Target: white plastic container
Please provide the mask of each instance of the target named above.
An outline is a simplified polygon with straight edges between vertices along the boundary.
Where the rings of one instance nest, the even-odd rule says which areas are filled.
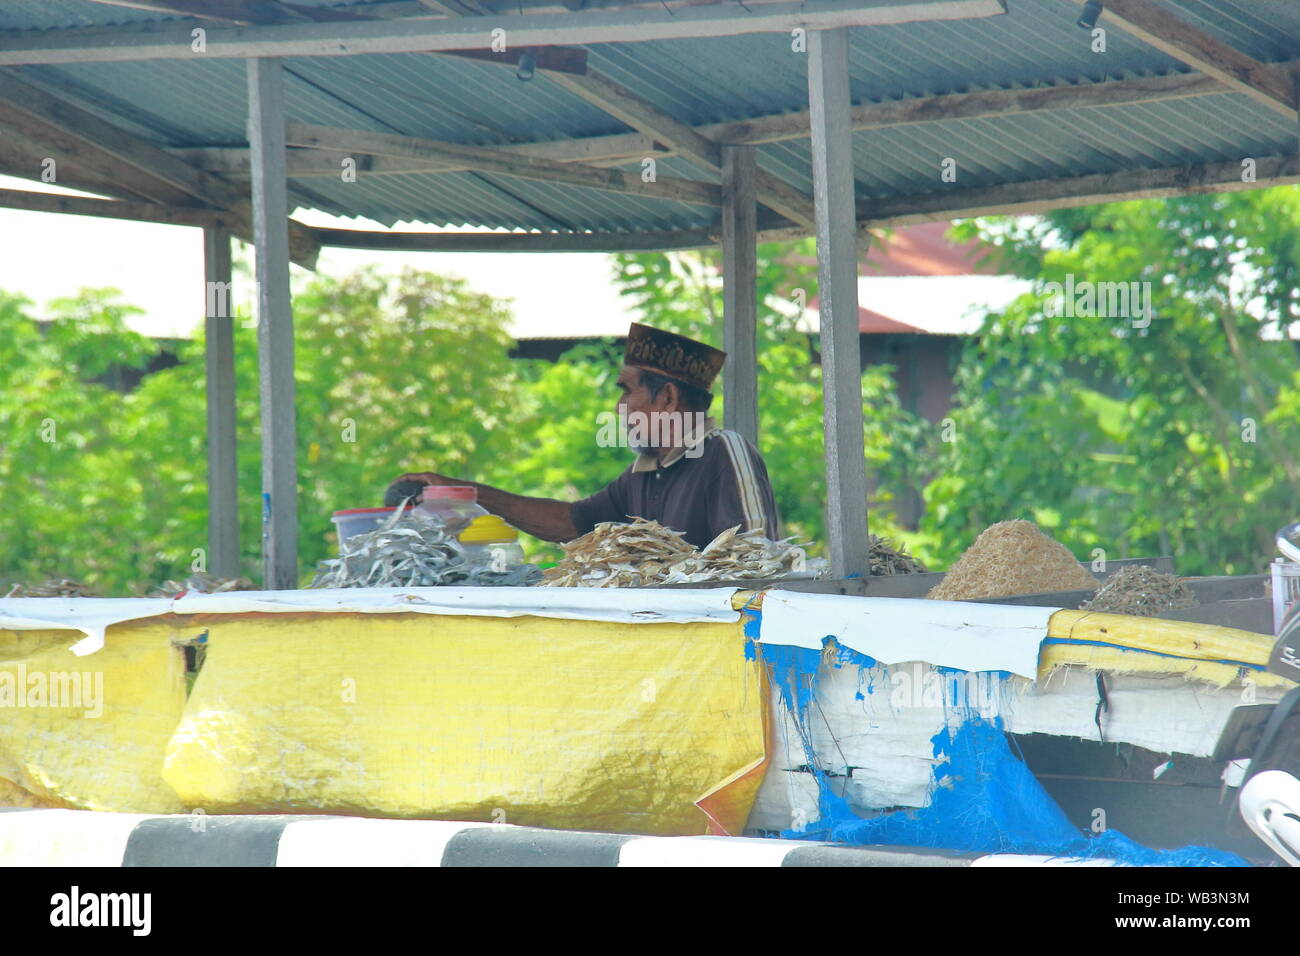
[[[1294,523],[1278,531],[1275,537],[1277,548],[1283,557],[1275,558],[1270,567],[1274,623],[1274,634],[1280,634],[1284,623],[1300,598],[1300,547],[1292,540],[1300,536],[1300,523]]]
[[[1280,634],[1283,623],[1300,598],[1300,566],[1282,558],[1275,558],[1270,566],[1273,609],[1274,634]]]

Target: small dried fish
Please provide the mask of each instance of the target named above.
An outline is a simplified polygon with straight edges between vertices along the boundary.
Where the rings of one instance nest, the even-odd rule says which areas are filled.
[[[871,575],[885,575],[925,573],[926,569],[923,564],[907,553],[905,546],[899,545],[895,547],[893,543],[873,534],[869,534],[869,565]]]
[[[1080,605],[1080,609],[1129,615],[1155,617],[1168,610],[1198,607],[1199,603],[1191,589],[1176,576],[1160,572],[1146,565],[1128,565],[1115,572],[1090,600]]]
[[[10,598],[29,597],[99,597],[99,595],[86,586],[75,580],[66,578],[61,579],[52,578],[40,584],[32,585],[14,584],[5,596]]]
[[[791,539],[773,542],[758,530],[741,533],[738,526],[723,531],[701,551],[688,544],[681,533],[637,516],[631,523],[599,523],[592,532],[564,545],[566,558],[544,573],[544,587],[636,587],[678,583],[758,579],[816,574],[826,562],[808,559],[804,549],[793,544]]]
[[[419,509],[404,512],[400,507],[378,529],[350,537],[342,542],[339,557],[320,562],[310,588],[349,588],[416,587],[454,585],[473,586],[528,586],[540,580],[541,572],[535,565],[523,565],[496,571],[488,564],[470,560],[464,548],[442,518]]]
[[[148,596],[155,597],[170,597],[185,591],[207,594],[224,593],[233,591],[258,590],[258,586],[245,577],[223,578],[200,572],[190,576],[183,581],[169,580],[152,589]]]

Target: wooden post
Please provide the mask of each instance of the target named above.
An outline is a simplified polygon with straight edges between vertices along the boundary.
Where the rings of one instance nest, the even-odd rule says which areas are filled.
[[[847,32],[843,29],[809,32],[808,67],[814,191],[816,210],[825,447],[827,474],[827,529],[832,573],[836,578],[869,573],[869,550],[867,536],[867,490],[862,407],[857,290],[857,253],[849,89]]]
[[[294,589],[298,586],[296,432],[293,324],[290,293],[284,102],[282,63],[277,59],[248,59],[249,120],[257,289],[259,373],[262,434],[263,547],[264,587],[271,590]]]
[[[754,444],[758,443],[756,260],[757,215],[755,179],[756,165],[754,146],[723,146],[722,151],[722,232],[724,291],[724,350],[729,354],[724,375],[724,427],[738,432]]]
[[[211,225],[204,228],[205,286],[205,346],[208,478],[208,508],[207,571],[216,577],[238,577],[240,572],[239,530],[237,504],[237,466],[236,405],[231,283],[231,233],[225,226]]]

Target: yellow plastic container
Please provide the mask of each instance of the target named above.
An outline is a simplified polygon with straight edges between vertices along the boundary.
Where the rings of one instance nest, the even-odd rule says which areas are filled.
[[[518,541],[518,531],[498,516],[489,514],[475,518],[458,537],[470,559],[480,561],[498,571],[503,571],[510,567],[525,564],[525,558],[522,548]]]
[[[489,514],[476,517],[459,536],[461,542],[467,544],[506,543],[518,540],[518,531],[496,515]]]

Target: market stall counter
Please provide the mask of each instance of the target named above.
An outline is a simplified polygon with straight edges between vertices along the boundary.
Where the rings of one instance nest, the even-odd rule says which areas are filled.
[[[0,803],[133,813],[304,813],[468,821],[652,835],[759,834],[847,843],[928,846],[972,852],[1089,853],[1089,840],[1006,748],[1009,735],[1046,734],[1205,757],[1245,686],[1262,702],[1279,697],[1291,683],[1264,671],[1271,637],[1208,625],[1045,608],[719,587],[711,589],[469,588],[359,589],[183,595],[173,600],[13,599],[0,602],[0,705],[11,709],[0,727]],[[951,827],[954,795],[982,808],[981,826]],[[1097,707],[1098,674],[1111,683],[1109,712]],[[1129,851],[1113,839],[1093,842],[1109,859]],[[1235,857],[1208,839],[1210,861]],[[186,647],[200,666],[187,676]]]

